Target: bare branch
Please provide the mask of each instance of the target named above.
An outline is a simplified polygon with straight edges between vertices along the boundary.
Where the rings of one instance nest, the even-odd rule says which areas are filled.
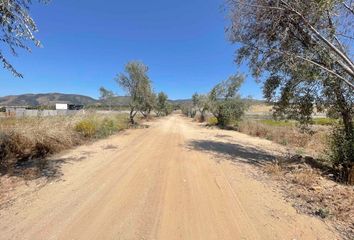
[[[327,39],[320,33],[318,31],[314,26],[312,26],[302,14],[293,8],[288,5],[288,3],[287,3],[282,0],[279,0],[286,6],[290,8],[287,10],[291,11],[300,17],[302,20],[317,37],[332,50],[349,65],[349,66],[345,68],[345,71],[353,77],[354,77],[354,63],[340,50],[335,46]]]
[[[349,6],[344,2],[343,3],[342,2],[343,6],[353,14],[354,14],[354,9]]]

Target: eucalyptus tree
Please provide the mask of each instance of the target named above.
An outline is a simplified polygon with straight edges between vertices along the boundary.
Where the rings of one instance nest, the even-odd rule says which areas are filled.
[[[344,152],[341,167],[345,169],[347,176],[354,163],[354,135],[353,131],[354,75],[353,49],[354,31],[354,7],[352,1],[342,0],[229,0],[231,25],[227,30],[231,41],[241,45],[236,54],[236,62],[240,63],[244,61],[248,62],[253,75],[259,80],[264,82],[263,92],[266,99],[274,104],[275,116],[296,119],[305,124],[311,122],[311,117],[315,109],[320,111],[325,109],[334,116],[341,118],[343,125],[343,133],[346,144],[342,145],[340,152]]]
[[[130,122],[135,125],[135,121],[134,119],[137,113],[141,112],[145,114],[152,109],[152,94],[153,92],[151,86],[151,82],[147,74],[148,72],[148,67],[142,63],[137,61],[133,61],[126,64],[125,68],[125,72],[118,75],[116,79],[117,83],[125,90],[127,95],[130,96],[130,100],[129,104],[130,110]]]
[[[245,77],[242,75],[237,74],[231,76],[226,80],[218,84],[212,89],[208,95],[208,110],[216,117],[218,121],[218,125],[224,127],[233,122],[240,120],[244,113],[246,109],[246,104],[241,99],[238,93],[241,86],[244,81]]]
[[[0,36],[0,40],[2,44],[0,51],[0,60],[2,63],[4,68],[10,71],[14,76],[19,77],[23,77],[8,60],[4,53],[4,48],[9,48],[11,54],[17,57],[17,50],[22,49],[31,52],[31,48],[28,46],[28,42],[33,42],[37,47],[41,46],[41,42],[35,38],[34,33],[38,31],[38,29],[35,22],[29,13],[30,6],[32,2],[31,0],[0,0],[0,20],[1,22],[0,27],[1,31]],[[50,0],[39,0],[39,2],[47,2]]]

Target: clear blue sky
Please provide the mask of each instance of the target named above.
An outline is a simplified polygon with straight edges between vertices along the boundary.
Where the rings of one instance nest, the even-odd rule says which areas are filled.
[[[34,4],[31,10],[32,16],[36,21],[40,31],[36,35],[43,44],[43,48],[34,48],[31,54],[23,51],[19,51],[19,56],[9,58],[17,70],[24,74],[24,79],[17,79],[4,69],[0,69],[0,79],[1,83],[0,96],[13,94],[58,92],[82,94],[98,98],[98,87],[104,86],[122,95],[123,93],[113,80],[116,74],[123,71],[124,64],[130,60],[141,60],[150,67],[149,75],[156,91],[165,91],[171,99],[189,98],[194,92],[208,92],[212,86],[238,71],[247,75],[248,71],[246,67],[237,67],[233,60],[236,46],[232,46],[227,40],[224,30],[227,25],[226,13],[222,10],[223,0],[171,0],[131,1],[115,0],[54,0],[48,5]],[[260,86],[249,76],[241,90],[243,96],[251,95],[258,99],[262,97]]]

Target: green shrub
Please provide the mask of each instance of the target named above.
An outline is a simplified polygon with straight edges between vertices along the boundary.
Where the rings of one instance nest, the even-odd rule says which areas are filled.
[[[214,117],[210,117],[208,120],[208,125],[213,126],[217,125],[218,123],[218,122],[217,118],[213,116]]]
[[[346,133],[343,126],[338,125],[333,128],[330,138],[330,151],[329,156],[331,161],[334,165],[339,170],[341,174],[340,178],[344,181],[347,181],[352,167],[354,166],[354,130],[351,135]]]
[[[119,130],[118,127],[117,122],[112,119],[105,118],[102,122],[99,123],[96,135],[98,136],[96,137],[105,137],[109,136],[113,134]]]
[[[240,120],[244,113],[246,108],[246,105],[238,98],[233,98],[231,99],[223,100],[219,100],[213,103],[211,109],[211,110],[213,114],[217,119],[218,123],[219,126],[224,127],[228,126],[232,123],[236,123]]]
[[[89,138],[93,138],[95,135],[97,131],[97,123],[95,123],[95,121],[91,119],[84,119],[80,121],[75,125],[75,131],[76,131],[84,136],[84,137]]]

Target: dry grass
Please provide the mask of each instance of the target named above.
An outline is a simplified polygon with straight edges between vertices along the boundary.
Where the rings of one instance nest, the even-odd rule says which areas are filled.
[[[19,164],[23,164],[33,159],[41,159],[49,155],[81,144],[91,139],[103,137],[110,135],[122,129],[127,128],[127,119],[125,115],[120,114],[102,116],[93,114],[85,114],[87,115],[63,116],[39,118],[6,118],[0,120],[0,170],[2,174],[6,173],[13,174]],[[78,130],[78,125],[83,122],[89,122],[94,126],[95,130],[89,137]],[[36,172],[40,168],[43,162],[34,170],[30,170]]]
[[[281,124],[277,126],[264,123],[260,121],[250,120],[244,120],[238,124],[238,130],[249,135],[267,139],[286,146],[291,147],[298,148],[302,148],[310,151],[311,154],[318,156],[324,153],[327,145],[327,136],[324,127],[314,127],[312,133],[303,132],[297,127],[293,124]]]
[[[308,187],[310,187],[314,185],[317,181],[318,175],[313,169],[309,168],[305,168],[303,169],[297,169],[297,170],[292,172],[290,177],[293,183]]]
[[[273,107],[271,105],[263,104],[253,104],[255,105],[251,105],[248,111],[250,113],[269,113],[271,112]]]
[[[274,162],[264,166],[263,171],[272,177],[281,187],[288,199],[292,202],[294,207],[299,211],[325,219],[333,224],[339,231],[343,235],[343,239],[352,239],[354,232],[354,187],[342,185],[326,177],[328,173],[326,171],[311,167],[304,159],[289,159],[287,155]]]

